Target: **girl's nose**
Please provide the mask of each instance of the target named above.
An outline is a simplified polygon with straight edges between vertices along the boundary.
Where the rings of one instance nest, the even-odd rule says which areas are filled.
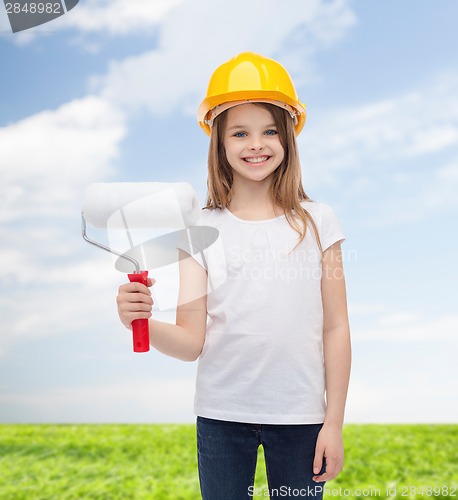
[[[262,138],[262,137],[253,136],[250,146],[250,149],[254,151],[260,150],[263,149],[264,145]]]

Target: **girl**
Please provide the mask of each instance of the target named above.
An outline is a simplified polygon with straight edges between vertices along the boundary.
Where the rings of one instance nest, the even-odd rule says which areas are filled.
[[[203,500],[239,500],[257,495],[253,487],[258,446],[263,444],[270,498],[322,498],[324,482],[337,476],[343,465],[342,425],[350,372],[351,347],[340,245],[345,238],[334,211],[326,204],[312,201],[303,190],[296,141],[305,121],[305,106],[300,103],[290,76],[277,61],[246,51],[216,69],[210,81],[207,95],[199,109],[199,124],[210,137],[207,205],[202,211],[201,224],[218,228],[224,252],[216,256],[208,247],[203,260],[180,251],[180,287],[175,325],[150,319],[151,345],[165,354],[189,361],[198,359],[195,405],[199,475]],[[137,282],[120,286],[117,302],[120,319],[128,329],[135,318],[151,318],[152,301],[149,289]],[[207,287],[216,276],[224,277],[217,287]]]

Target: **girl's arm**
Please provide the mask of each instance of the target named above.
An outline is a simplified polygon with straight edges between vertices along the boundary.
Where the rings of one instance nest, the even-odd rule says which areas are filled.
[[[351,354],[350,331],[348,317],[345,280],[342,262],[341,242],[337,242],[324,252],[322,263],[323,274],[321,284],[324,320],[323,325],[323,338],[326,381],[326,393],[327,409],[323,426],[318,437],[315,456],[314,469],[315,474],[321,469],[323,455],[326,459],[326,473],[313,478],[318,481],[325,481],[333,478],[339,473],[343,465],[343,455],[342,428],[351,367]]]
[[[150,331],[150,344],[159,351],[166,355],[186,361],[194,361],[199,357],[205,340],[207,309],[207,275],[205,270],[193,259],[179,249],[180,255],[179,267],[180,279],[178,302],[176,317],[176,324],[164,322],[153,319],[149,319]],[[151,318],[151,313],[153,302],[150,292],[146,286],[140,283],[127,283],[120,287],[117,299],[119,316],[126,328],[131,329],[131,322],[135,319],[144,318]],[[150,278],[147,286],[152,286],[156,281]]]

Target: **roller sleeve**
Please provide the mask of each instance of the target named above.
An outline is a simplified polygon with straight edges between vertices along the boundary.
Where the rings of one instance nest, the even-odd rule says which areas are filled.
[[[85,189],[83,203],[83,214],[88,223],[95,228],[106,228],[109,224],[114,228],[118,227],[124,229],[123,225],[126,221],[131,228],[154,228],[161,227],[180,228],[195,224],[200,215],[200,204],[196,193],[191,185],[185,182],[173,183],[149,182],[127,182],[115,183],[93,183]]]

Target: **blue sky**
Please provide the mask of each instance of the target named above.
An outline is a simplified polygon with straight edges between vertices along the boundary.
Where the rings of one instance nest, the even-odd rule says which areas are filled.
[[[308,120],[298,141],[305,189],[310,198],[326,202],[336,210],[347,237],[344,250],[353,351],[353,364],[346,416],[346,422],[456,422],[458,417],[456,360],[458,325],[456,298],[458,237],[456,233],[458,173],[458,62],[456,57],[458,4],[451,0],[435,3],[422,0],[371,2],[342,0],[278,1],[140,0],[82,0],[70,13],[45,25],[12,35],[4,8],[0,5],[0,181],[0,422],[193,422],[192,404],[196,363],[185,363],[152,351],[142,356],[131,353],[130,334],[117,320],[115,295],[125,276],[115,270],[110,257],[86,244],[80,236],[80,215],[83,189],[92,182],[127,181],[191,182],[203,205],[206,193],[206,160],[208,140],[196,123],[195,114],[213,69],[235,54],[248,49],[281,60],[294,78],[301,100],[307,104]],[[156,273],[156,318],[173,322],[175,312],[164,306],[176,290],[176,268]]]

